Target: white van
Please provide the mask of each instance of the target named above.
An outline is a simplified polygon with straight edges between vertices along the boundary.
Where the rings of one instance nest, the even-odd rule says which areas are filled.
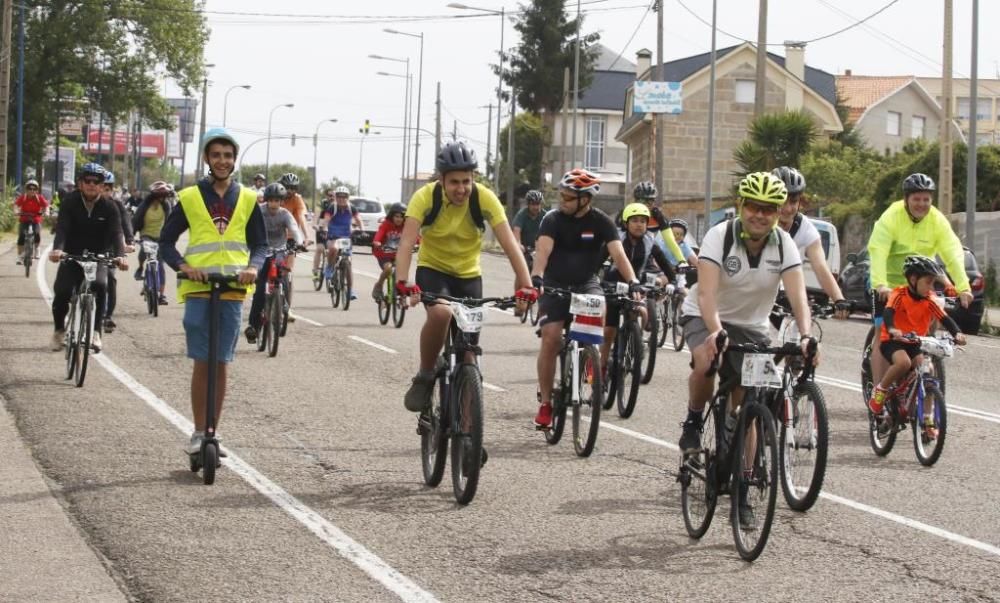
[[[829,269],[836,278],[840,271],[840,247],[838,233],[836,227],[831,223],[820,219],[808,218],[820,233],[821,243]],[[806,286],[808,290],[822,292],[822,288],[819,283],[808,259],[803,257],[803,266]]]

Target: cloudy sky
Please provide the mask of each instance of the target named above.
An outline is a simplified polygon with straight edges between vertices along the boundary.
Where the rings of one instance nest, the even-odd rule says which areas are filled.
[[[472,143],[484,157],[487,138],[487,104],[495,101],[496,78],[487,65],[496,61],[501,25],[498,15],[449,8],[447,0],[371,0],[362,3],[339,0],[207,0],[206,9],[211,35],[206,51],[207,62],[215,64],[210,76],[207,119],[209,127],[223,124],[223,96],[231,86],[250,84],[252,89],[230,91],[226,119],[245,148],[266,136],[269,112],[277,105],[294,102],[295,106],[274,111],[273,136],[298,135],[294,148],[287,139],[272,139],[271,162],[313,163],[312,135],[320,121],[335,118],[338,122],[321,125],[317,168],[322,181],[334,176],[353,182],[358,181],[361,140],[357,130],[367,117],[380,134],[370,135],[364,143],[361,182],[364,194],[390,201],[399,198],[405,78],[378,76],[379,71],[403,74],[405,64],[367,58],[371,54],[410,60],[416,94],[420,40],[383,32],[387,28],[424,35],[424,69],[420,128],[434,131],[436,84],[441,83],[443,131],[450,133],[456,123],[459,137]],[[890,4],[884,11],[859,26],[806,46],[806,63],[829,72],[880,75],[941,75],[943,1],[927,0],[769,0],[768,38],[779,54],[784,40],[810,40],[838,31]],[[643,0],[582,0],[586,32],[599,31],[602,43],[631,61],[639,48],[656,49],[656,15]],[[665,54],[667,61],[710,50],[710,27],[698,19],[711,20],[711,0],[664,0]],[[757,37],[757,0],[718,0],[718,47]],[[955,0],[954,76],[967,77],[970,71],[971,0]],[[1000,64],[1000,38],[980,27],[979,77],[996,79]],[[980,1],[980,24],[1000,23],[1000,1]],[[498,0],[468,0],[467,4],[491,10],[519,11],[518,3]],[[432,169],[433,137],[421,134],[420,171]],[[267,143],[262,141],[247,149],[248,162],[264,162]],[[518,42],[511,22],[505,23],[505,47]],[[189,146],[188,166],[195,160],[194,144]],[[575,13],[576,1],[568,0],[566,9]],[[179,94],[168,82],[168,95]]]

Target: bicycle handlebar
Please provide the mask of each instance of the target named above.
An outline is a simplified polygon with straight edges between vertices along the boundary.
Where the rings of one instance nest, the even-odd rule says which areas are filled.
[[[770,354],[782,356],[803,356],[810,360],[814,357],[818,349],[818,342],[815,337],[809,337],[810,341],[805,354],[799,345],[792,343],[786,343],[781,346],[771,346],[767,344],[752,343],[744,344],[728,344],[728,334],[723,328],[716,337],[716,347],[718,351],[706,372],[706,376],[711,377],[718,371],[722,356],[728,352],[736,352]],[[811,366],[811,361],[806,363]]]
[[[434,303],[444,301],[458,303],[468,307],[480,307],[488,304],[492,304],[496,307],[502,309],[513,307],[517,301],[514,296],[507,297],[465,298],[426,292],[421,292],[420,296],[421,302],[428,303]]]
[[[95,262],[99,264],[110,265],[114,263],[114,258],[106,254],[95,254],[88,251],[78,255],[74,254],[67,254],[64,251],[60,261],[91,262]]]
[[[207,282],[212,283],[216,283],[228,285],[238,283],[238,275],[232,274],[206,274]],[[179,271],[176,273],[179,280],[189,280],[189,277],[184,273]]]

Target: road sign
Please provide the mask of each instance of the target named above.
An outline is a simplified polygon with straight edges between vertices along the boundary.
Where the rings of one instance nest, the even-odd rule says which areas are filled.
[[[651,113],[680,114],[682,110],[682,82],[660,82],[636,81],[633,90],[633,113]]]

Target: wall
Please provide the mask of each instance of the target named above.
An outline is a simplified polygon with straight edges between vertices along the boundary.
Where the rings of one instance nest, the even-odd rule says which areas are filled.
[[[577,118],[577,155],[580,168],[583,164],[585,149],[585,127],[587,115],[603,115],[606,119],[604,165],[599,171],[606,182],[624,182],[626,178],[628,147],[623,143],[615,140],[615,135],[620,128],[623,120],[621,109],[611,110],[580,109]],[[555,184],[565,171],[572,168],[572,110],[567,113],[566,126],[566,165],[565,169],[559,164],[559,152],[562,140],[562,118],[557,114],[552,134],[552,146],[549,150],[551,163],[548,169],[553,174],[553,180]]]
[[[890,153],[898,152],[906,142],[912,139],[911,132],[912,119],[915,115],[925,117],[924,140],[935,141],[939,139],[940,121],[933,107],[927,105],[926,99],[911,87],[906,87],[884,101],[870,109],[856,126],[862,133],[866,141],[875,151],[884,152],[888,149]],[[887,121],[890,110],[901,114],[900,134],[896,136],[887,134]]]
[[[977,212],[975,226],[976,239],[974,245],[969,245],[965,240],[965,211],[949,215],[949,219],[955,231],[963,241],[976,255],[980,270],[985,274],[988,260],[992,259],[1000,267],[1000,212]]]

